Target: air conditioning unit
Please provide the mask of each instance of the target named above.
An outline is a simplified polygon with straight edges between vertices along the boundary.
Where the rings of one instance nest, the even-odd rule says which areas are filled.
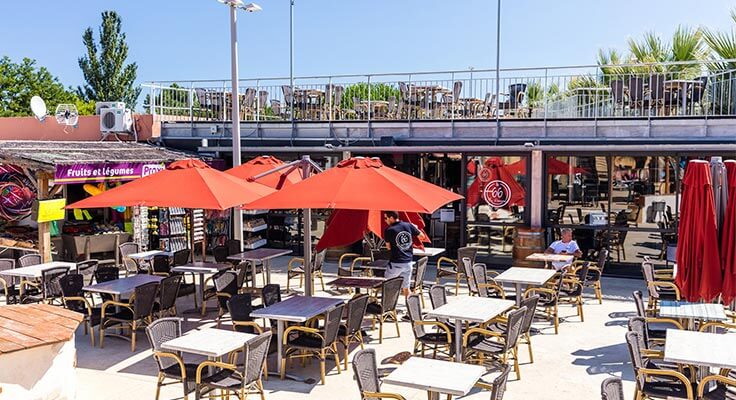
[[[132,128],[133,120],[131,110],[125,108],[125,103],[121,102],[98,102],[96,105],[96,111],[100,118],[100,129],[102,133],[128,133],[132,132]]]

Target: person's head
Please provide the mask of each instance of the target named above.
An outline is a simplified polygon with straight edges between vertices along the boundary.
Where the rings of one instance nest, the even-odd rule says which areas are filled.
[[[399,220],[399,216],[398,212],[394,211],[385,211],[384,214],[384,218],[385,220],[389,225],[394,223],[398,221]]]
[[[572,229],[568,228],[562,228],[561,231],[561,240],[566,243],[571,241],[573,238],[573,234]]]

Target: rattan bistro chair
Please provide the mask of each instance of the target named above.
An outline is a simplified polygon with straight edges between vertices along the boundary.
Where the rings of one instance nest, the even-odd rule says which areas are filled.
[[[122,266],[124,267],[126,276],[130,274],[135,274],[139,272],[141,268],[139,264],[134,260],[128,257],[130,256],[128,255],[140,252],[140,247],[137,243],[131,242],[125,242],[118,246]]]
[[[464,274],[462,273],[460,263],[462,259],[466,257],[470,259],[471,265],[474,264],[478,249],[473,247],[462,247],[457,250],[457,259],[455,260],[445,257],[438,258],[437,263],[436,283],[439,284],[442,277],[453,277],[455,280],[455,294],[457,295],[459,291],[459,286],[461,279],[464,279]]]
[[[19,292],[17,284],[18,280],[16,277],[4,277],[2,274],[3,271],[11,270],[15,268],[15,259],[4,258],[0,260],[0,284],[3,288],[3,293],[5,297],[6,304],[11,304],[11,297],[14,303],[18,301]]]
[[[534,363],[533,353],[531,339],[531,328],[534,318],[539,300],[540,296],[536,295],[522,299],[519,307],[526,307],[527,311],[524,316],[518,344],[526,344],[528,348],[530,363]],[[508,318],[504,316],[495,319],[496,322],[488,326],[489,329],[500,332],[505,332],[507,328],[506,325]]]
[[[663,344],[666,337],[666,330],[671,328],[680,329],[684,329],[682,324],[677,320],[669,318],[653,317],[648,316],[644,303],[641,291],[634,291],[633,296],[637,312],[637,316],[644,319],[646,323],[646,337],[649,342]]]
[[[689,379],[683,374],[677,371],[669,370],[648,368],[642,353],[642,350],[640,346],[641,340],[638,333],[634,332],[627,332],[625,336],[630,355],[635,376],[636,387],[635,394],[635,399],[683,399],[694,400],[693,386]]]
[[[84,328],[85,334],[89,333],[92,347],[95,347],[95,339],[94,326],[100,325],[101,317],[101,308],[97,307],[93,307],[91,302],[85,295],[83,288],[85,284],[83,275],[74,273],[70,273],[62,276],[59,281],[62,293],[62,299],[64,307],[70,310],[80,313],[84,315]]]
[[[91,259],[82,262],[78,262],[76,266],[76,272],[84,276],[85,280],[85,284],[92,285],[94,278],[94,273],[97,268],[99,264],[99,260]]]
[[[299,277],[299,287],[302,288],[305,273],[304,268],[304,257],[292,257],[288,263],[287,268],[287,293],[289,290],[289,284],[291,279],[294,278]],[[313,279],[319,278],[323,292],[325,288],[322,270],[325,260],[326,250],[322,250],[314,255],[312,267],[312,271]]]
[[[481,381],[477,382],[474,386],[482,389],[491,391],[490,400],[503,400],[504,393],[505,393],[508,376],[511,370],[511,366],[506,365],[501,368],[501,374],[496,377],[491,384]]]
[[[601,385],[601,400],[624,400],[625,398],[623,392],[623,386],[621,378],[617,377],[612,377],[604,380]]]
[[[505,299],[506,295],[503,287],[494,282],[493,280],[488,281],[486,265],[482,263],[476,263],[472,268],[473,281],[475,282],[478,292],[479,297],[493,297]]]
[[[566,274],[563,280],[563,284],[559,294],[559,301],[572,304],[577,310],[577,314],[583,323],[584,321],[583,300],[582,295],[586,283],[587,273],[590,265],[586,262],[581,267],[578,271],[580,274]]]
[[[397,337],[400,337],[399,319],[396,312],[396,308],[401,289],[403,277],[395,277],[384,281],[381,286],[380,293],[380,299],[370,302],[367,307],[366,314],[372,317],[372,325],[375,330],[376,320],[379,324],[379,343],[382,343],[383,333],[383,327],[384,323],[392,319],[396,325]]]
[[[709,375],[700,380],[697,389],[697,399],[710,400],[730,400],[734,398],[734,393],[736,389],[736,380],[732,375],[727,376],[723,373],[720,375]],[[710,387],[714,382],[716,387]]]
[[[224,270],[216,273],[206,279],[202,284],[204,288],[202,301],[201,316],[205,316],[207,303],[209,300],[217,298],[217,288],[214,281],[221,279],[225,279],[229,280],[229,278],[222,278],[228,272]],[[208,282],[212,281],[213,286],[207,287]],[[236,282],[236,279],[233,281]]]
[[[443,353],[450,359],[452,355],[453,345],[453,336],[449,327],[445,324],[441,322],[424,320],[422,313],[420,301],[417,295],[411,295],[406,298],[407,311],[411,321],[413,333],[415,338],[413,349],[413,354],[421,354],[422,358],[427,348],[433,351],[432,357],[435,358],[438,352]],[[437,330],[429,332],[424,328],[433,327]]]
[[[113,266],[107,266],[103,265],[98,267],[95,272],[94,275],[95,282],[98,283],[108,282],[114,280],[119,279],[120,272],[118,268]],[[100,293],[99,295],[103,302],[109,300],[113,300],[113,295],[105,293]]]
[[[179,290],[183,276],[179,275],[174,275],[167,277],[160,281],[160,288],[158,298],[154,305],[154,313],[157,313],[159,318],[165,317],[163,316],[169,313],[172,317],[177,315],[176,304]]]
[[[243,347],[244,361],[242,366],[232,363],[227,363],[215,361],[205,361],[198,366],[196,373],[196,399],[207,398],[221,398],[226,391],[228,399],[231,392],[235,394],[239,400],[245,400],[249,394],[254,392],[259,394],[261,399],[265,399],[262,380],[264,371],[263,366],[267,358],[272,332],[265,332],[245,343]],[[204,370],[210,367],[217,368],[213,375],[203,375]],[[219,393],[215,394],[216,389]]]
[[[348,368],[348,358],[350,345],[354,343],[359,345],[362,350],[364,347],[364,343],[361,328],[364,319],[369,298],[368,294],[360,294],[353,297],[346,305],[346,315],[345,322],[340,324],[338,331],[338,339],[342,344],[344,348],[344,355],[343,360],[346,372]]]
[[[602,296],[601,279],[608,256],[608,250],[604,249],[601,249],[598,254],[597,261],[593,262],[577,261],[573,262],[573,269],[570,271],[582,282],[584,287],[587,288],[592,287],[599,302],[599,304],[602,304]],[[582,270],[583,266],[586,262],[588,264],[587,273],[583,277]]]
[[[341,305],[323,314],[322,318],[324,322],[324,326],[320,329],[301,326],[291,326],[284,331],[283,338],[283,350],[281,362],[281,379],[284,379],[286,367],[286,362],[287,358],[317,357],[320,361],[320,367],[321,383],[325,385],[325,363],[327,354],[332,353],[334,357],[336,367],[338,374],[341,372],[339,356],[337,348],[337,336],[344,306]]]
[[[373,349],[365,349],[357,352],[353,358],[352,365],[360,393],[361,400],[390,399],[399,400],[406,400],[403,396],[397,394],[381,392],[381,384],[378,371],[375,350]]]
[[[419,295],[421,302],[423,308],[425,306],[423,290],[424,279],[428,262],[428,257],[421,257],[416,263],[416,271],[413,277],[412,281],[410,285],[410,291]]]
[[[522,307],[508,313],[508,319],[506,325],[507,329],[502,333],[482,328],[471,328],[467,330],[463,336],[463,345],[468,359],[475,355],[484,356],[488,356],[504,365],[507,365],[510,357],[514,359],[514,368],[517,379],[520,379],[520,373],[518,357],[518,339],[521,333],[525,313],[527,312],[527,307]],[[483,364],[483,357],[478,357],[479,362]]]
[[[253,311],[252,300],[252,294],[236,294],[230,297],[227,301],[227,307],[231,318],[233,330],[246,333],[255,333],[259,334],[264,331],[263,327],[257,324],[250,315]]]
[[[103,303],[102,308],[100,331],[100,347],[104,347],[104,341],[105,329],[118,325],[130,327],[131,337],[131,351],[135,352],[136,338],[136,330],[140,327],[144,326],[152,321],[154,304],[158,291],[159,283],[155,282],[151,282],[146,284],[136,287],[133,295],[128,302],[123,302],[110,300]]]
[[[175,352],[162,349],[162,344],[168,341],[182,336],[181,318],[162,318],[153,322],[147,327],[145,332],[153,352],[153,356],[156,361],[158,369],[158,375],[155,400],[159,400],[160,390],[161,386],[180,383],[183,385],[184,400],[188,399],[188,395],[195,390],[195,377],[198,365],[191,363],[184,363],[181,352]],[[168,379],[175,380],[171,382],[164,382]]]
[[[656,280],[653,264],[649,261],[645,260],[641,265],[643,275],[647,284],[648,294],[649,294],[648,303],[648,311],[657,314],[660,300],[667,300],[680,301],[680,292],[678,287],[674,283],[670,281]]]
[[[543,308],[545,312],[545,317],[552,322],[556,334],[558,334],[559,326],[559,318],[558,305],[561,291],[564,281],[563,275],[559,276],[554,284],[554,289],[545,287],[535,287],[527,289],[524,293],[525,298],[537,295],[540,297],[538,304],[538,306]]]
[[[62,294],[59,280],[69,272],[70,267],[54,267],[42,271],[41,281],[37,283],[23,279],[20,283],[22,293],[21,298],[21,303],[25,304],[30,303],[36,303],[43,302],[49,304],[54,304],[55,300],[61,303]]]
[[[27,267],[29,266],[41,264],[43,262],[40,254],[27,254],[18,258],[18,264],[22,267]]]

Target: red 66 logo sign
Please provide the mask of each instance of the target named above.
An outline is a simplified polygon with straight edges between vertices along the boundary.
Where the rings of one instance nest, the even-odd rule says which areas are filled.
[[[511,196],[511,189],[506,183],[500,180],[492,180],[484,188],[482,194],[483,198],[487,204],[493,207],[498,208],[504,207],[509,203]]]

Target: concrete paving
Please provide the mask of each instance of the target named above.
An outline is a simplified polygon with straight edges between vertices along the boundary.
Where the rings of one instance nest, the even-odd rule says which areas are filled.
[[[626,394],[634,393],[633,376],[624,340],[627,318],[636,312],[630,292],[644,289],[643,280],[603,278],[604,300],[602,306],[593,298],[592,293],[587,293],[584,309],[586,322],[581,322],[572,306],[562,305],[559,312],[565,320],[560,326],[559,334],[555,335],[551,324],[543,320],[537,320],[533,326],[541,331],[532,338],[535,362],[530,365],[527,349],[520,346],[521,380],[517,380],[512,371],[504,399],[510,400],[531,399],[600,399],[600,382],[609,376],[623,376]],[[129,342],[115,338],[105,338],[105,348],[91,348],[89,338],[80,326],[76,336],[77,354],[78,399],[154,399],[157,368],[144,333],[138,335],[136,352],[131,352]],[[265,383],[266,399],[343,399],[347,400],[360,398],[351,368],[338,374],[333,362],[328,361],[326,385],[303,383],[271,377]],[[366,347],[376,349],[378,360],[382,360],[403,351],[411,351],[414,339],[408,322],[400,322],[401,337],[397,337],[394,324],[384,326],[384,344],[378,344],[377,331],[370,331],[371,337],[366,339]],[[203,326],[214,326],[214,310],[203,319],[197,314],[183,314],[185,331]],[[296,361],[289,372],[319,380],[319,364],[316,360],[302,368]],[[402,394],[407,400],[426,399],[426,393],[417,390],[385,385],[382,391]],[[289,258],[285,257],[274,261],[273,281],[284,286],[286,281],[285,266]],[[182,398],[181,384],[174,384],[162,388],[160,399]],[[476,389],[463,399],[488,399],[489,393]],[[327,263],[325,281],[334,277],[335,265]],[[191,309],[191,299],[180,299],[179,310]],[[202,361],[202,357],[187,354],[183,357],[188,362]],[[434,268],[429,267],[426,281],[434,281]],[[276,358],[272,356],[268,365],[271,371],[276,370]],[[493,376],[492,371],[486,378],[490,380]]]

